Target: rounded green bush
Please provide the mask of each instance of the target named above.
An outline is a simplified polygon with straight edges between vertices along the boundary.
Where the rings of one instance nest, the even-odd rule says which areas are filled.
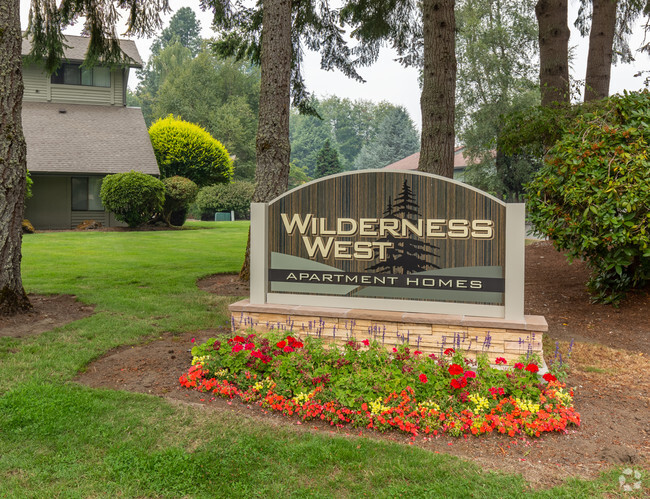
[[[180,176],[190,179],[199,186],[204,186],[217,183],[229,182],[233,172],[232,160],[224,146],[198,125],[181,120],[170,115],[163,119],[159,119],[149,127],[149,133],[162,178]]]
[[[132,172],[109,175],[104,178],[100,192],[100,197],[105,208],[114,213],[117,220],[125,222],[131,227],[136,227],[152,219],[154,215],[161,212],[165,197],[165,188],[163,182],[153,176],[138,172]]]
[[[227,212],[234,211],[237,219],[247,219],[250,215],[250,205],[255,187],[255,183],[244,181],[236,181],[229,184],[220,184],[208,186],[200,189],[194,206],[197,212],[204,218],[212,219],[215,212]]]
[[[644,91],[604,99],[596,108],[580,115],[567,126],[561,138],[548,153],[543,167],[527,187],[529,218],[538,230],[549,237],[558,249],[567,250],[568,257],[584,259],[592,272],[588,287],[595,301],[617,304],[629,289],[645,287],[650,281],[650,169],[650,158],[648,152],[650,137],[650,92]]]
[[[174,176],[162,180],[165,187],[165,198],[163,210],[163,217],[166,222],[171,225],[182,225],[185,221],[188,207],[196,198],[199,189],[197,185],[189,179],[179,176]]]

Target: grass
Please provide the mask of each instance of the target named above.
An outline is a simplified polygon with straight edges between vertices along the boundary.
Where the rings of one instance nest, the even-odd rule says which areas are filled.
[[[454,497],[592,497],[618,491],[617,473],[589,482],[574,480],[552,490],[531,491],[524,480],[516,476],[483,472],[476,466],[458,459],[402,445],[293,431],[288,427],[260,423],[238,415],[179,405],[146,395],[86,388],[71,382],[76,373],[114,346],[134,343],[166,331],[181,332],[227,324],[227,300],[197,290],[195,279],[211,273],[237,271],[241,263],[248,227],[246,222],[208,222],[213,229],[162,232],[44,233],[24,237],[23,279],[28,292],[74,294],[83,302],[96,305],[96,315],[34,337],[0,338],[0,497],[317,497],[377,496]]]

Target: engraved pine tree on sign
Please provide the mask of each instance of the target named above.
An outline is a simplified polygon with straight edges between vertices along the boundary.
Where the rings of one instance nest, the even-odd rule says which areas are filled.
[[[385,237],[377,241],[391,243],[392,247],[388,252],[385,259],[365,269],[394,274],[407,274],[419,272],[432,268],[436,269],[441,268],[426,258],[429,257],[437,258],[440,256],[434,253],[439,247],[425,242],[417,238],[413,231],[407,237],[404,228],[402,234],[397,235],[387,230]],[[399,227],[405,227],[404,220],[411,221],[416,225],[419,213],[415,195],[405,179],[401,190],[394,203],[390,196],[383,217],[403,220]]]

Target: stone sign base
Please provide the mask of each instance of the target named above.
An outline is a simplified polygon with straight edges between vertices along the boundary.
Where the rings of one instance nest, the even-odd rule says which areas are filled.
[[[478,353],[486,353],[493,365],[497,357],[504,357],[511,366],[522,354],[535,353],[543,358],[542,338],[548,327],[544,316],[526,316],[520,321],[456,315],[394,312],[371,310],[332,308],[269,304],[254,305],[245,299],[230,305],[232,331],[253,330],[257,332],[282,331],[303,337],[318,337],[329,343],[342,344],[348,341],[376,340],[388,349],[407,343],[415,350],[440,355],[448,348],[465,351],[468,358],[475,358]]]

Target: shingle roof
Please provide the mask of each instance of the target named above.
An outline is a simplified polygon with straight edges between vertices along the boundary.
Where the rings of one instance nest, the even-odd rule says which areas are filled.
[[[78,105],[47,103],[23,102],[22,120],[27,147],[27,166],[30,171],[54,173],[82,173],[109,174],[126,172],[133,170],[149,174],[159,175],[159,171],[141,109],[118,106]]]
[[[64,56],[69,61],[84,61],[90,38],[86,37],[73,35],[65,35],[64,43],[69,46],[64,48]],[[125,54],[131,60],[125,61],[130,67],[143,68],[143,62],[134,41],[130,40],[120,39],[119,41],[120,47]],[[22,56],[28,56],[31,50],[31,43],[27,38],[22,38]]]

